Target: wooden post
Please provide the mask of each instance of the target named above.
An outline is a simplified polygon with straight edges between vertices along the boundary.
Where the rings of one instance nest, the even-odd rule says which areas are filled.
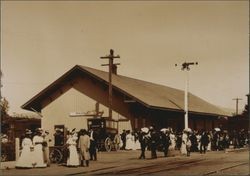
[[[119,55],[115,56],[114,55],[114,50],[111,49],[110,51],[110,55],[103,57],[99,57],[102,59],[109,59],[109,64],[102,64],[102,66],[109,66],[109,94],[108,98],[109,110],[109,118],[112,119],[112,72],[114,65],[119,65],[119,63],[115,64],[113,63],[113,59],[117,58],[121,58],[120,57]]]
[[[19,149],[20,143],[20,139],[19,138],[15,138],[15,160],[17,161],[19,159],[20,147]]]
[[[235,98],[232,100],[236,100],[236,114],[234,115],[238,115],[238,104],[239,100],[243,100],[240,98]]]

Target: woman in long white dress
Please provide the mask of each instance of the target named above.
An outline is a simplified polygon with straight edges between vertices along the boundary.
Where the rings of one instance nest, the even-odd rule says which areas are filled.
[[[71,134],[68,139],[66,143],[68,145],[69,155],[68,159],[67,160],[67,166],[71,166],[75,167],[80,165],[79,156],[77,152],[77,146],[76,148],[77,143],[76,142],[78,138],[77,139],[77,134],[75,133],[71,133]]]
[[[31,160],[32,154],[31,150],[33,146],[32,143],[31,136],[31,132],[29,129],[27,132],[26,130],[25,137],[22,141],[22,147],[21,154],[15,166],[17,167],[15,168],[31,168],[33,167],[32,162],[32,158]]]
[[[132,150],[134,147],[134,136],[132,135],[130,131],[128,131],[128,134],[126,136],[126,145],[125,149],[128,150]]]
[[[37,129],[37,133],[33,138],[34,151],[33,156],[34,156],[33,159],[34,157],[33,163],[34,161],[34,167],[43,168],[47,166],[48,165],[44,162],[43,149],[43,144],[44,140],[42,136],[42,129],[38,128],[40,129]]]
[[[201,140],[201,135],[199,131],[196,136],[198,145],[198,150],[200,150],[201,142],[200,138]]]
[[[187,139],[188,137],[186,132],[184,131],[183,130],[182,139],[182,143],[180,151],[182,153],[180,154],[187,155],[187,151],[186,147]]]
[[[211,133],[208,133],[209,142],[207,147],[207,151],[211,151],[211,140],[212,142],[211,137],[212,139]]]
[[[137,132],[135,133],[134,134],[134,146],[133,150],[140,150],[141,149],[141,145],[140,145],[138,132]]]
[[[170,141],[171,143],[169,147],[169,150],[175,150],[176,144],[176,138],[173,132],[171,130],[170,135]]]

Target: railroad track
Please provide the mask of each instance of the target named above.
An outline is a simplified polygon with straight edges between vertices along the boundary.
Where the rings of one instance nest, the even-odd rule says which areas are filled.
[[[249,162],[245,162],[243,163],[242,163],[230,166],[219,169],[212,171],[209,172],[202,175],[205,176],[215,174],[223,171],[237,167],[244,165],[249,165]]]
[[[143,167],[127,169],[125,171],[125,169],[117,171],[112,171],[100,173],[94,175],[147,175],[149,174],[161,172],[173,170],[180,168],[184,166],[191,166],[201,162],[202,161],[204,161],[204,159],[192,159],[194,160],[184,161],[176,161],[160,163],[152,165],[148,165]]]
[[[197,166],[207,166],[212,164],[216,166],[215,160],[213,159],[203,158],[198,157],[194,158],[179,158],[173,161],[174,160],[163,160],[159,162],[155,163],[150,161],[145,163],[145,165],[136,166],[136,165],[131,163],[127,165],[122,164],[111,167],[106,167],[95,170],[82,172],[71,174],[69,175],[80,175],[84,174],[91,175],[144,175],[168,173],[172,173],[179,170],[183,170],[187,169],[194,168]],[[235,168],[245,165],[249,165],[249,162],[246,162],[240,161],[237,163],[231,163],[226,165],[228,166],[220,167],[212,167],[211,166],[212,170],[199,173],[195,173],[204,176],[211,175],[228,170],[228,169]],[[227,157],[219,157],[221,158],[217,158],[217,160],[222,160]]]
[[[175,170],[182,169],[185,167],[190,167],[194,166],[198,164],[206,164],[210,162],[211,162],[211,160],[201,159],[192,159],[194,160],[184,161],[174,161],[155,164],[137,168],[125,169],[117,171],[110,171],[97,174],[94,175],[148,175],[163,172],[171,171]],[[214,174],[225,171],[226,170],[244,165],[249,165],[249,162],[242,162],[244,163],[240,163],[225,167],[217,169],[201,175],[205,176]]]

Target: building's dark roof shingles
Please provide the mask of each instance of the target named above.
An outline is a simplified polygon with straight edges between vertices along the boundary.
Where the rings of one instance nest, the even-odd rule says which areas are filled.
[[[116,88],[130,96],[149,107],[153,107],[157,108],[177,110],[184,111],[184,91],[177,89],[157,84],[128,77],[119,75],[112,74],[112,85]],[[190,93],[189,94],[189,104],[188,104],[190,112],[198,113],[202,113],[216,115],[220,115],[229,116],[229,114],[220,108]],[[97,78],[108,82],[108,72],[106,72],[88,67],[84,66],[77,65],[70,70],[79,69],[81,73],[81,71],[86,72],[86,71]],[[22,108],[26,109],[40,96],[46,94],[46,89],[48,92],[50,88],[53,88],[53,83],[50,85],[22,106]],[[59,79],[63,81],[63,77],[65,77],[69,74],[66,73],[61,77],[57,80],[54,83],[59,81]]]

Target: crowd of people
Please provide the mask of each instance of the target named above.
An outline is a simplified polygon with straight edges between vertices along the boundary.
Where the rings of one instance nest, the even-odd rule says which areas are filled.
[[[150,150],[152,159],[157,159],[157,151],[163,152],[165,157],[167,157],[170,150],[179,150],[182,155],[190,156],[190,152],[196,152],[205,153],[212,150],[214,151],[223,150],[232,146],[235,148],[239,148],[249,144],[249,135],[247,131],[242,130],[229,133],[228,131],[217,128],[211,131],[200,130],[200,131],[191,130],[190,128],[185,129],[180,133],[175,133],[170,127],[157,130],[151,125],[149,128],[145,127],[133,132],[129,130],[123,130],[122,134],[118,135],[120,137],[119,144],[122,150],[142,150],[138,159],[146,159],[145,151]],[[82,129],[78,132],[74,129],[68,132],[66,143],[62,142],[63,136],[59,129],[56,129],[55,135],[55,145],[62,146],[62,145],[66,146],[66,152],[64,152],[65,163],[67,167],[89,166],[89,160],[97,160],[97,150],[98,152],[97,141],[98,137],[94,130],[90,129],[89,131]],[[48,141],[46,137],[49,133],[39,127],[33,134],[30,129],[26,129],[24,137],[21,144],[21,153],[19,158],[16,163],[16,168],[44,168],[50,165]]]
[[[21,144],[21,153],[16,163],[16,168],[44,168],[49,166],[50,164],[49,154],[48,141],[46,138],[48,132],[38,128],[33,135],[30,129],[26,129],[24,137]],[[78,133],[74,129],[68,133],[66,143],[64,144],[66,151],[62,154],[65,154],[64,158],[66,158],[66,165],[69,167],[85,166],[89,167],[89,162],[92,158],[97,159],[96,154],[96,150],[93,150],[93,148],[96,148],[95,143],[93,140],[93,131],[88,131],[82,128]],[[55,145],[60,145],[64,143],[56,138],[60,135],[56,134],[61,134],[57,128],[56,130],[55,141]]]
[[[24,138],[23,138],[21,146],[21,153],[19,158],[16,163],[16,167],[19,168],[31,168],[35,167],[39,168],[46,167],[46,160],[49,159],[45,157],[48,155],[44,154],[46,151],[43,152],[43,147],[47,146],[47,145],[44,140],[44,137],[46,134],[45,130],[44,133],[41,128],[38,129],[36,129],[36,131],[34,135],[33,140],[31,139],[32,135],[32,134],[31,130],[27,129],[26,129]]]
[[[158,131],[151,126],[150,128],[145,127],[138,131],[132,132],[123,130],[123,132],[121,135],[121,139],[123,144],[121,149],[126,150],[132,150],[141,149],[140,159],[145,159],[145,150],[151,150],[151,158],[157,158],[156,151],[158,150],[164,152],[164,156],[167,158],[169,150],[179,150],[181,154],[189,156],[191,152],[196,152],[205,153],[208,151],[219,151],[227,149],[231,146],[234,148],[240,148],[248,144],[249,144],[249,136],[248,132],[243,129],[239,131],[233,130],[235,131],[230,132],[216,128],[210,131],[200,130],[201,131],[192,130],[189,128],[185,129],[181,132],[177,133],[173,132],[172,128],[164,128]],[[140,147],[138,149],[138,142],[140,143]]]

